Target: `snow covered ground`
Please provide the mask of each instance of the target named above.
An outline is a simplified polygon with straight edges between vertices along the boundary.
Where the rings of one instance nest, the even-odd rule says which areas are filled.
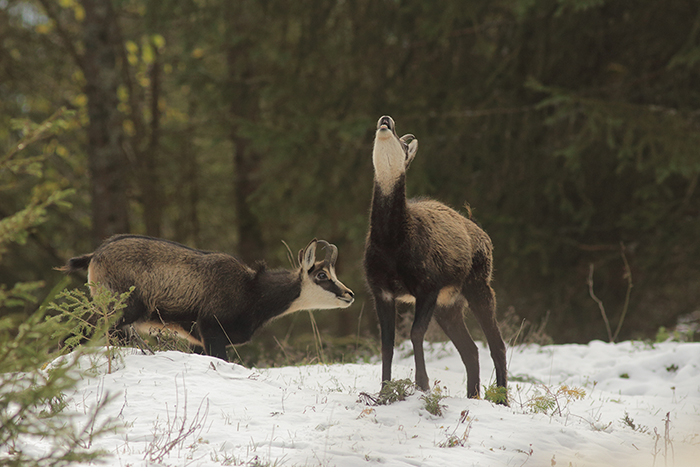
[[[376,394],[380,386],[381,363],[298,366],[270,369],[249,369],[209,357],[167,351],[152,356],[125,349],[112,374],[106,374],[106,363],[99,364],[95,376],[84,378],[69,399],[69,408],[82,414],[109,395],[113,397],[104,414],[114,418],[119,429],[94,441],[92,446],[108,450],[107,466],[171,465],[176,466],[252,465],[257,466],[556,466],[700,466],[700,343],[663,343],[651,345],[640,342],[613,344],[593,342],[587,345],[525,346],[509,349],[511,407],[466,398],[464,368],[451,343],[426,344],[426,357],[431,384],[438,381],[445,397],[443,416],[430,415],[419,392],[393,405],[369,406],[359,399],[360,392]],[[409,344],[398,347],[394,365],[394,378],[412,378],[414,366]],[[493,366],[486,348],[481,347],[482,386],[493,381]]]

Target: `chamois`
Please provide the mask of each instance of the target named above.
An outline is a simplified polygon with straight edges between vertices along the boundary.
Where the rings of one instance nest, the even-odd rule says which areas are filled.
[[[117,293],[122,293],[134,286],[117,328],[133,324],[142,331],[151,327],[172,329],[193,344],[202,347],[206,354],[226,360],[226,345],[248,342],[257,329],[274,318],[300,310],[346,308],[354,302],[354,293],[336,278],[335,268],[338,252],[337,247],[322,240],[312,240],[305,249],[299,251],[299,267],[294,270],[268,270],[262,260],[250,268],[232,256],[222,253],[197,250],[171,241],[136,235],[118,235],[108,239],[92,253],[71,259],[60,270],[68,273],[88,269],[88,283],[98,283]],[[327,249],[324,261],[315,261],[317,244]]]
[[[425,368],[423,341],[429,322],[433,316],[456,347],[466,368],[468,397],[479,397],[479,370],[478,349],[464,323],[463,312],[467,304],[484,331],[495,366],[497,386],[507,386],[506,351],[495,317],[495,295],[490,285],[492,274],[492,243],[487,234],[473,222],[440,202],[427,199],[405,199],[406,170],[416,154],[418,143],[413,135],[397,136],[393,119],[386,115],[378,120],[373,150],[374,184],[369,230],[366,241],[364,264],[367,282],[373,297],[380,327],[382,354],[382,385],[391,380],[391,368],[395,335],[395,306],[397,301],[415,302],[415,314],[410,335],[414,351],[416,370],[416,385],[423,391],[429,390],[429,379]]]

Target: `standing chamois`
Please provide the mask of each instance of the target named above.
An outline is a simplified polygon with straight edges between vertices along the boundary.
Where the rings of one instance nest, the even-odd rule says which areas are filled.
[[[117,235],[107,240],[93,253],[71,259],[60,270],[67,272],[88,270],[88,283],[98,283],[117,293],[122,293],[134,287],[117,327],[136,324],[138,328],[167,328],[176,332],[192,343],[203,348],[206,354],[226,360],[226,345],[248,342],[256,330],[274,318],[300,310],[346,308],[354,302],[354,293],[336,278],[335,268],[338,252],[337,247],[322,240],[312,240],[307,247],[299,252],[299,267],[294,270],[268,270],[263,262],[256,262],[252,269],[228,254],[193,249],[167,240],[135,235]],[[324,261],[315,261],[317,244],[327,249]]]
[[[421,199],[405,200],[406,170],[416,153],[418,144],[413,135],[397,136],[393,119],[387,115],[378,120],[373,152],[374,184],[369,231],[366,242],[364,264],[368,285],[373,295],[381,332],[382,354],[382,383],[390,381],[395,331],[395,301],[415,301],[415,315],[411,331],[416,367],[416,384],[423,391],[429,390],[429,379],[425,367],[423,341],[429,322],[433,316],[456,347],[467,370],[467,397],[479,397],[479,369],[478,350],[464,323],[463,311],[467,303],[485,333],[495,366],[497,386],[506,387],[507,383],[505,346],[495,318],[495,295],[490,285],[492,273],[492,244],[488,235],[473,222],[443,204],[433,200]]]

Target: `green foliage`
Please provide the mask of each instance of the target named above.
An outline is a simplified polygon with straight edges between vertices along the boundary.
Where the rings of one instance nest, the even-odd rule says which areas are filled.
[[[655,340],[653,341],[657,343],[664,342],[672,338],[671,333],[669,333],[669,332],[665,326],[660,326],[656,334]]]
[[[409,379],[401,379],[383,382],[382,387],[378,395],[374,396],[366,393],[360,393],[360,399],[369,405],[389,405],[399,401],[402,401],[415,393],[415,384]]]
[[[534,384],[542,384],[540,380],[532,376],[525,374],[520,374],[510,375],[509,373],[509,379],[508,377],[509,382],[522,382]]]
[[[615,3],[603,0],[519,0],[511,2],[411,2],[327,2],[170,2],[166,4],[136,0],[113,4],[121,35],[111,47],[118,54],[116,104],[120,113],[111,131],[123,134],[127,162],[125,186],[132,232],[157,234],[196,247],[266,258],[272,266],[287,265],[281,239],[298,249],[316,235],[340,246],[339,277],[366,303],[361,262],[372,184],[371,143],[375,119],[388,112],[396,119],[398,131],[416,134],[421,149],[408,174],[408,194],[435,197],[457,207],[469,201],[476,219],[493,238],[496,270],[495,285],[501,311],[511,307],[530,324],[523,337],[583,342],[606,335],[604,324],[585,287],[585,268],[595,263],[597,293],[616,323],[627,293],[617,246],[624,240],[636,284],[620,339],[653,338],[660,325],[668,326],[700,300],[700,248],[695,240],[700,206],[697,117],[700,106],[696,1]],[[75,116],[37,143],[10,156],[17,165],[1,173],[0,218],[23,235],[21,226],[47,220],[19,238],[24,248],[4,250],[0,282],[56,281],[51,269],[69,255],[91,249],[90,158],[95,148],[87,136],[86,58],[81,52],[88,19],[74,11],[74,2],[32,2],[34,23],[29,24],[18,0],[10,0],[0,19],[6,57],[0,70],[0,154],[40,127],[11,123],[11,119],[42,121],[64,104],[75,110]],[[317,322],[320,334],[351,335],[339,316],[362,314],[358,306],[340,313],[323,315]],[[49,215],[64,199],[49,197],[68,188],[76,189],[69,216]],[[361,324],[363,338],[375,335],[377,323],[367,318]],[[259,252],[246,247],[244,240],[257,233]]]
[[[0,220],[0,236],[10,242],[14,242],[21,245],[25,244],[31,228],[45,221],[46,217],[47,208],[53,205],[65,207],[70,206],[62,200],[74,192],[71,190],[63,190],[46,195],[44,199],[33,199],[29,206],[14,214]],[[5,250],[0,250],[1,255]]]
[[[92,440],[112,427],[109,422],[97,424],[98,415],[107,402],[106,397],[88,412],[83,426],[77,426],[72,420],[73,414],[67,413],[66,393],[74,388],[80,377],[79,355],[61,358],[50,350],[57,348],[57,342],[68,335],[69,330],[63,323],[47,316],[48,309],[57,309],[55,304],[49,303],[68,282],[63,279],[51,290],[43,305],[35,312],[17,322],[13,317],[0,315],[0,444],[0,466],[63,466],[78,462],[96,461],[103,453],[91,449]],[[0,220],[0,256],[7,252],[11,243],[24,245],[36,227],[47,221],[48,209],[52,206],[68,207],[64,200],[73,191],[59,188],[43,179],[46,156],[25,156],[28,145],[57,133],[67,125],[67,112],[59,111],[46,121],[37,125],[25,121],[15,124],[25,135],[0,160],[0,190],[6,192],[14,188],[19,178],[26,176],[31,180],[32,193],[21,210]],[[44,281],[32,281],[0,286],[0,310],[25,306],[37,301],[37,293],[44,285]],[[37,440],[51,444],[47,450],[35,450]]]
[[[489,386],[484,388],[484,399],[496,404],[508,405],[509,397],[509,392],[508,388],[504,387],[498,387],[495,382]]]
[[[539,385],[534,396],[530,398],[523,404],[525,409],[535,413],[539,413],[563,416],[569,404],[577,400],[581,400],[585,397],[586,393],[584,389],[576,387],[570,387],[566,385],[562,385],[556,388],[545,385]]]
[[[24,206],[14,213],[0,218],[0,258],[1,260],[12,244],[25,245],[36,227],[46,222],[49,208],[58,207],[66,209],[71,206],[65,199],[75,192],[71,189],[57,189],[55,183],[43,180],[47,156],[43,154],[37,156],[27,155],[30,146],[38,141],[55,135],[64,130],[73,116],[72,112],[61,109],[39,125],[27,120],[12,120],[12,125],[22,133],[23,137],[13,145],[0,159],[0,193],[7,194],[15,189],[20,179],[27,178],[31,187],[31,193],[24,201]],[[37,300],[38,293],[45,285],[45,281],[17,282],[10,289],[4,284],[0,284],[0,309],[22,307]],[[0,204],[0,215],[4,208]]]
[[[369,405],[388,405],[398,401],[402,401],[415,392],[415,384],[409,379],[402,379],[389,381],[383,383],[380,392],[377,396],[373,396],[366,393],[360,393],[360,400],[362,400]]]
[[[66,412],[65,394],[75,386],[80,377],[79,360],[75,354],[69,358],[60,358],[49,363],[52,357],[47,350],[56,347],[55,336],[63,336],[64,329],[52,319],[46,319],[45,307],[31,316],[16,328],[8,317],[0,318],[0,401],[0,452],[0,466],[32,466],[41,467],[69,465],[76,462],[96,461],[103,453],[90,449],[91,440],[111,428],[110,422],[97,423],[97,418],[107,401],[106,397],[88,412],[86,421],[80,426],[71,421],[72,414]],[[45,452],[37,451],[32,446],[40,439],[51,444]]]
[[[442,389],[439,385],[439,381],[436,381],[433,387],[429,393],[421,395],[421,399],[423,402],[424,409],[429,413],[435,416],[443,417],[443,409],[448,407],[440,402],[447,396],[443,395]]]
[[[126,302],[133,289],[133,285],[128,291],[121,294],[114,294],[104,286],[99,284],[90,283],[86,285],[91,289],[91,298],[83,290],[77,289],[61,292],[58,297],[58,301],[50,303],[48,308],[57,314],[51,319],[61,323],[64,329],[71,337],[65,340],[65,344],[72,349],[82,342],[88,342],[92,345],[108,346],[114,343],[113,326],[121,316],[121,312],[126,306]]]
[[[77,289],[61,292],[58,297],[58,301],[50,303],[48,308],[57,314],[50,320],[61,326],[58,334],[67,334],[68,336],[63,343],[67,348],[74,348],[83,343],[87,343],[92,346],[104,347],[108,362],[108,373],[112,373],[112,360],[117,355],[116,346],[119,342],[118,330],[114,326],[122,315],[122,310],[126,307],[128,298],[134,289],[133,285],[128,291],[121,294],[115,294],[102,285],[91,283],[87,285],[91,290],[91,299],[81,290]]]
[[[528,402],[528,406],[531,411],[535,413],[548,413],[552,410],[556,408],[556,398],[550,393],[546,392],[543,394],[541,394],[534,397]]]
[[[0,285],[0,303],[1,303],[8,307],[19,307],[32,302],[36,299],[35,295],[36,291],[44,287],[44,281],[37,281],[33,282],[15,283],[9,291],[4,284]]]
[[[558,0],[559,6],[560,4],[557,14],[563,14],[566,8],[571,8],[575,12],[585,11],[589,9],[599,7],[604,5],[607,0]]]
[[[657,331],[654,341],[657,343],[670,341],[675,342],[692,342],[697,331],[695,327],[689,327],[685,329],[678,329],[669,330],[664,326],[660,326]]]
[[[402,401],[415,392],[415,384],[409,379],[401,379],[384,382],[379,394],[377,405],[388,405],[398,401]]]

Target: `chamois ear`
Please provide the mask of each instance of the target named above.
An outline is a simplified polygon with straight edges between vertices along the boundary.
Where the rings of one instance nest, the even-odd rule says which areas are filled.
[[[406,134],[399,139],[405,145],[406,149],[406,155],[405,168],[407,169],[414,158],[417,152],[418,146],[418,141],[413,134]]]
[[[305,249],[299,251],[299,261],[302,267],[305,271],[309,271],[313,267],[315,263],[315,256],[317,243],[317,239],[313,239],[307,246]]]

